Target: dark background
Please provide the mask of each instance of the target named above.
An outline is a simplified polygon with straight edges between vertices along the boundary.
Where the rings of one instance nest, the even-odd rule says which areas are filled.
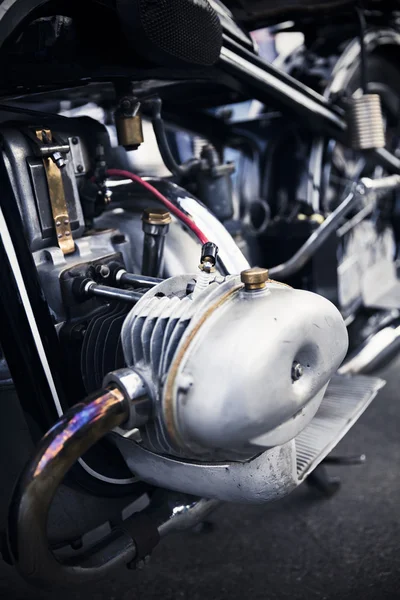
[[[336,450],[335,454],[366,453],[368,462],[362,466],[328,468],[329,472],[342,477],[342,488],[336,496],[329,500],[304,485],[279,503],[262,506],[225,505],[211,516],[215,529],[206,533],[176,535],[165,540],[154,552],[151,562],[143,571],[124,571],[118,579],[103,582],[85,590],[62,592],[54,590],[48,594],[39,594],[28,589],[8,566],[0,564],[0,598],[25,599],[90,600],[171,599],[204,600],[248,600],[379,599],[400,598],[400,430],[399,380],[400,360],[380,374],[389,381],[378,397]]]

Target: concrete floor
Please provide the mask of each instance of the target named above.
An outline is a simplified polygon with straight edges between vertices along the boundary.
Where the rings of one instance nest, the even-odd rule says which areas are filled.
[[[102,583],[85,590],[62,592],[53,589],[49,594],[39,594],[28,589],[6,565],[2,566],[0,573],[0,598],[24,599],[91,600],[179,600],[275,600],[400,599],[400,414],[398,377],[400,366],[400,360],[382,374],[389,383],[335,452],[342,454],[367,453],[367,464],[357,467],[330,468],[330,473],[342,475],[342,488],[336,496],[326,500],[304,485],[280,503],[263,506],[226,505],[213,514],[214,531],[201,534],[190,533],[169,538],[155,550],[150,565],[140,572],[125,571],[119,578]]]

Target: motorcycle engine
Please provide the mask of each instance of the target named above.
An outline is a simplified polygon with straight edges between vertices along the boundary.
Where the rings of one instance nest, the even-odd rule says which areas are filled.
[[[154,182],[172,202],[179,202],[219,249],[218,261],[194,274],[202,247],[185,225],[173,217],[165,243],[163,279],[151,289],[135,285],[136,305],[125,301],[131,286],[119,284],[114,276],[117,272],[140,273],[144,249],[141,217],[144,209],[158,206],[157,202],[130,182],[117,180],[113,188],[99,189],[93,178],[120,159],[113,153],[106,128],[88,117],[2,127],[3,149],[8,173],[16,195],[28,243],[36,265],[40,281],[60,341],[66,390],[72,404],[103,385],[103,378],[117,369],[131,367],[145,382],[152,404],[152,416],[137,429],[118,431],[106,457],[119,450],[132,471],[148,482],[192,493],[202,493],[203,484],[192,485],[190,475],[184,484],[164,481],[135,456],[138,448],[154,457],[175,457],[193,464],[217,464],[224,461],[247,462],[267,450],[285,448],[310,423],[320,405],[331,376],[335,373],[347,351],[347,331],[339,311],[324,297],[269,280],[266,270],[249,270],[249,264],[224,226],[208,209],[182,188],[163,180]],[[113,285],[122,298],[77,294],[77,281]],[[114,484],[119,478],[103,476],[104,460],[97,453],[89,472]],[[64,148],[65,166],[53,169],[57,148]],[[43,160],[43,142],[52,143],[53,157]],[[220,497],[233,498],[232,484]],[[65,213],[62,219],[55,213],[63,208]],[[57,404],[59,415],[64,410]]]

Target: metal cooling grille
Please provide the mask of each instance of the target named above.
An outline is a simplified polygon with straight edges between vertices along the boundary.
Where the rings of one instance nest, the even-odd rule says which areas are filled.
[[[337,444],[369,405],[386,382],[378,378],[360,375],[352,376],[343,376],[337,375],[332,378],[320,408],[311,422],[295,439],[297,458],[297,475],[300,480],[305,478]]]

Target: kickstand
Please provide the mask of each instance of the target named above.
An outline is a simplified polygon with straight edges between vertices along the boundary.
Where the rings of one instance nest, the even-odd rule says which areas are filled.
[[[310,487],[316,489],[326,497],[331,497],[340,489],[341,483],[340,478],[336,477],[332,477],[327,473],[326,465],[348,466],[349,465],[360,465],[366,463],[366,457],[363,453],[362,455],[350,456],[327,456],[314,470],[307,478],[306,481]]]
[[[325,496],[330,497],[332,496],[340,489],[341,483],[340,479],[337,477],[333,477],[329,476],[325,466],[323,464],[319,464],[307,478],[306,481],[309,486],[317,490]]]
[[[325,464],[335,465],[339,466],[360,465],[364,464],[366,461],[366,457],[365,453],[360,455],[348,456],[332,456],[328,455],[322,462]]]

